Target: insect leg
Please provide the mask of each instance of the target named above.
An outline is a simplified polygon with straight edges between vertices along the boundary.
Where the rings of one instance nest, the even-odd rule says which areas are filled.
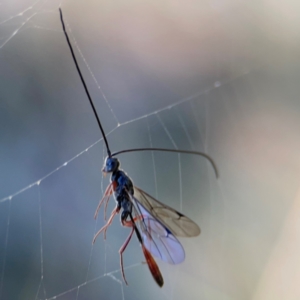
[[[112,183],[110,183],[106,189],[102,199],[100,201],[98,205],[94,215],[94,219],[96,219],[98,215],[99,210],[105,199],[108,199],[106,200],[107,202],[105,203],[108,203],[109,199],[113,192]],[[107,204],[106,205],[107,207]]]
[[[106,214],[109,200],[109,197],[108,197],[105,203],[104,214],[104,219],[106,222]]]
[[[124,269],[123,264],[123,253],[127,247],[132,237],[134,231],[134,227],[132,227],[132,229],[129,235],[126,240],[122,246],[119,250],[120,258],[120,263],[121,271],[123,279],[126,284],[127,285],[128,285],[127,281],[126,281]]]
[[[118,212],[119,214],[120,209],[117,205],[112,212],[110,217],[106,224],[96,233],[93,239],[93,242],[92,243],[94,244],[97,238],[101,233],[104,229],[104,239],[106,239],[106,231],[107,229],[111,224],[113,220],[113,219]]]

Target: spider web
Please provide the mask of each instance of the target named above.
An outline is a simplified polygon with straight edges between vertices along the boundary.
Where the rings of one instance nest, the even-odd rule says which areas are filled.
[[[286,159],[289,180],[282,183],[275,175],[265,182],[254,176],[254,164],[265,176],[272,173],[266,169],[285,170],[282,166],[273,167],[276,155],[264,164],[262,155],[252,161],[252,154],[277,143],[273,142],[253,147],[244,136],[257,145],[260,128],[252,129],[253,119],[264,129],[265,108],[261,98],[274,98],[283,87],[280,80],[268,80],[271,72],[266,61],[279,56],[279,50],[270,57],[270,46],[266,43],[258,56],[255,41],[264,39],[250,19],[244,19],[242,14],[232,19],[232,12],[237,7],[235,3],[207,2],[191,2],[189,7],[167,3],[163,6],[157,3],[78,1],[28,1],[0,1],[1,144],[0,237],[0,299],[213,299],[268,299],[256,292],[266,271],[264,267],[269,259],[279,230],[295,195],[297,184],[293,179],[296,171]],[[58,9],[61,5],[72,43],[106,133],[112,151],[140,147],[156,147],[204,151],[216,160],[221,176],[217,181],[209,163],[202,158],[168,153],[134,153],[119,156],[123,167],[137,185],[161,201],[181,211],[200,225],[202,232],[198,238],[180,239],[186,251],[186,260],[182,265],[170,266],[158,261],[165,280],[163,290],[157,287],[144,263],[141,248],[134,238],[124,254],[125,273],[130,286],[125,285],[120,274],[118,250],[130,232],[121,226],[117,218],[108,230],[106,242],[100,236],[95,244],[91,244],[93,236],[105,222],[101,210],[97,221],[93,219],[94,212],[108,182],[100,172],[106,153],[105,146],[75,69],[60,25]],[[268,215],[268,203],[260,203],[269,196],[288,204],[278,206]],[[273,116],[288,128],[294,124],[283,122],[291,116],[266,114],[273,123]],[[277,194],[259,183],[278,183]],[[299,150],[290,133],[285,143]],[[107,211],[112,210],[115,204],[111,201]],[[299,89],[296,83],[289,90]],[[273,224],[272,230],[265,220]],[[255,15],[255,5],[250,11]]]

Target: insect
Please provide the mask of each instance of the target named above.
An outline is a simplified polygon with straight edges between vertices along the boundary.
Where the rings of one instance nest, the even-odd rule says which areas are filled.
[[[96,219],[101,206],[104,205],[105,219],[107,207],[111,195],[113,195],[116,202],[116,206],[113,210],[107,222],[94,236],[93,244],[102,231],[106,239],[106,232],[108,228],[117,214],[121,213],[120,221],[123,226],[131,228],[130,233],[119,251],[120,257],[120,268],[124,282],[127,284],[123,264],[123,254],[135,231],[135,233],[140,244],[147,264],[152,275],[157,284],[162,287],[164,283],[163,277],[153,256],[171,264],[176,264],[180,263],[184,260],[185,256],[184,248],[176,237],[192,237],[200,235],[200,229],[197,224],[183,214],[168,206],[160,202],[139,188],[134,185],[131,179],[120,167],[120,162],[115,156],[122,153],[141,151],[163,151],[199,155],[205,157],[211,164],[218,178],[218,172],[215,163],[207,154],[201,152],[158,148],[143,148],[129,149],[111,153],[106,136],[84,80],[80,70],[65,27],[61,10],[59,7],[60,17],[64,33],[70,49],[74,62],[97,121],[107,150],[107,156],[105,160],[102,172],[111,174],[110,183],[98,205],[94,217]]]

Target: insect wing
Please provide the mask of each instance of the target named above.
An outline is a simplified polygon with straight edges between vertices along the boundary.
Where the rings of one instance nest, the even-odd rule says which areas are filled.
[[[152,255],[162,260],[171,264],[179,264],[184,260],[185,256],[184,248],[176,237],[162,224],[151,215],[139,202],[135,200],[139,211],[142,215],[142,218],[138,218],[139,221],[136,221],[140,229],[142,235],[143,241],[144,246],[150,251]]]
[[[189,237],[198,236],[200,233],[200,229],[198,225],[190,219],[181,213],[170,207],[160,202],[142,190],[134,186],[134,194],[135,202],[139,202],[143,208],[145,208],[153,218],[159,220],[161,224],[175,235],[182,237]]]

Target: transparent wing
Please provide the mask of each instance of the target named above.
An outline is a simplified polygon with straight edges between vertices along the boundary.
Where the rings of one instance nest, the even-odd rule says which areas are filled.
[[[198,236],[200,233],[200,229],[198,225],[190,219],[174,209],[160,202],[142,190],[135,186],[134,187],[134,201],[139,208],[144,208],[152,218],[158,220],[161,225],[167,230],[172,232],[173,235],[183,237],[189,237]]]
[[[135,201],[137,206],[137,210],[135,212],[137,218],[135,222],[138,226],[140,230],[142,237],[144,246],[150,251],[152,255],[170,264],[178,264],[182,262],[185,258],[185,253],[183,247],[176,237],[162,224],[151,215],[140,203]]]

